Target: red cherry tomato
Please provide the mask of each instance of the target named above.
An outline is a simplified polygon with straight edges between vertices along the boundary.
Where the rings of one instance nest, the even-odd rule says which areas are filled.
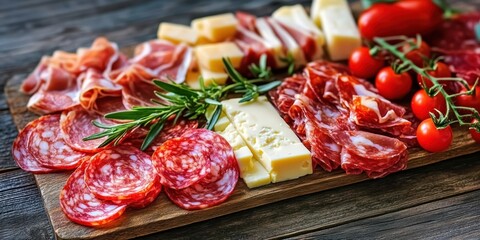
[[[353,75],[360,78],[373,78],[384,65],[384,61],[376,57],[370,56],[369,48],[365,47],[360,47],[353,51],[350,56],[348,65]]]
[[[406,58],[407,58],[415,64],[415,65],[419,67],[423,67],[424,63],[424,59],[429,58],[430,56],[431,51],[429,45],[422,41],[417,49],[413,47],[408,43],[402,46],[402,51],[406,54]],[[414,40],[415,44],[418,41]]]
[[[422,121],[418,127],[416,133],[417,138],[418,142],[422,148],[430,152],[440,152],[448,149],[452,142],[453,138],[453,133],[450,125],[443,129],[437,129],[433,122],[431,118],[429,118]]]
[[[410,92],[412,85],[412,80],[410,76],[407,72],[401,73],[399,74],[395,73],[392,67],[383,67],[377,75],[375,81],[375,85],[381,95],[386,98],[392,100],[397,100],[402,98],[406,96]]]
[[[417,34],[427,34],[435,29],[435,27],[441,23],[443,19],[443,11],[431,0],[404,0],[393,3],[378,3],[363,12],[358,19],[358,26],[362,37],[371,40],[375,37],[381,37],[405,35],[413,37]]]
[[[457,107],[458,106],[469,107],[474,108],[478,111],[480,112],[480,86],[477,86],[473,95],[463,95],[457,96],[455,99]],[[460,91],[464,93],[466,92],[466,89],[464,89]],[[464,112],[468,112],[466,111],[461,111]]]
[[[427,94],[425,90],[421,89],[422,90],[417,91],[412,98],[411,103],[411,107],[414,114],[418,119],[423,120],[430,118],[429,112],[431,112],[437,115],[435,109],[440,110],[444,115],[446,112],[446,105],[445,98],[440,94],[435,95],[437,96],[431,97]]]
[[[447,64],[441,62],[437,62],[435,65],[434,70],[427,71],[428,74],[434,77],[441,78],[447,78],[452,76],[452,74]],[[433,86],[433,84],[428,78],[424,77],[419,74],[417,74],[417,80],[420,87],[421,88],[424,83],[426,88],[429,88]]]
[[[470,134],[473,139],[478,143],[480,143],[480,132],[476,131],[476,129],[469,129]],[[479,122],[477,121],[479,120],[475,119],[471,122],[474,123]]]

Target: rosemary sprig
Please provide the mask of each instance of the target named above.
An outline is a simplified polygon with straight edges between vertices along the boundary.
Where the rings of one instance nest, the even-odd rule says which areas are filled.
[[[262,54],[259,61],[259,64],[252,63],[249,67],[249,70],[258,78],[267,80],[272,78],[272,73],[271,69],[267,64],[267,56],[266,54]]]
[[[99,147],[107,146],[112,143],[116,145],[128,134],[138,128],[143,127],[149,128],[149,131],[142,144],[141,149],[145,150],[162,130],[166,122],[172,119],[174,124],[181,117],[189,119],[197,119],[205,116],[207,109],[211,106],[216,107],[211,118],[207,120],[206,128],[212,129],[218,120],[222,109],[221,100],[225,99],[229,93],[239,93],[243,95],[239,102],[246,102],[255,100],[259,95],[263,94],[276,87],[282,82],[278,81],[269,81],[271,76],[265,73],[269,69],[266,65],[266,57],[261,56],[263,60],[258,64],[263,76],[258,75],[259,78],[251,80],[247,79],[234,69],[229,59],[223,59],[223,63],[226,70],[233,83],[225,86],[221,86],[213,82],[209,86],[205,86],[203,79],[199,78],[200,89],[193,89],[187,85],[173,82],[164,82],[157,80],[152,81],[156,86],[163,90],[162,92],[156,91],[155,94],[158,98],[151,101],[159,105],[146,107],[135,107],[130,110],[106,114],[105,118],[121,120],[127,120],[128,122],[112,125],[105,125],[98,122],[92,123],[104,131],[84,138],[85,141],[107,137],[107,138]]]
[[[415,43],[409,38],[405,36],[396,36],[398,37],[380,38],[374,38],[374,42],[376,43],[371,52],[386,51],[395,57],[395,59],[400,61],[400,65],[398,67],[405,71],[411,70],[431,81],[433,85],[429,88],[426,88],[424,83],[423,86],[428,95],[432,97],[441,94],[445,99],[447,108],[445,114],[437,110],[437,115],[431,112],[430,115],[437,128],[442,129],[451,124],[457,123],[462,126],[467,126],[470,128],[474,128],[480,131],[480,122],[473,123],[470,121],[472,117],[480,121],[480,114],[475,108],[459,106],[455,105],[454,99],[461,95],[471,95],[473,94],[478,83],[478,78],[473,86],[469,86],[468,82],[464,79],[456,77],[440,78],[431,75],[427,72],[431,69],[430,65],[424,68],[416,66],[415,64],[406,57],[406,53],[399,51],[399,47],[407,43],[414,47],[410,50],[416,50]],[[465,87],[466,91],[453,94],[449,94],[441,83],[446,81],[458,82]],[[416,43],[420,43],[421,41],[420,37],[417,36]],[[389,41],[402,42],[395,44],[390,44]]]
[[[287,72],[289,76],[290,75],[293,75],[294,72],[296,67],[295,62],[295,60],[292,54],[291,53],[287,53],[289,54],[285,57],[280,58],[280,62],[281,61],[287,64],[288,68]]]

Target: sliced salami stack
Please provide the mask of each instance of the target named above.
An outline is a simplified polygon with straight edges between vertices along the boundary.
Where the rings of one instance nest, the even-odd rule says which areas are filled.
[[[155,151],[152,157],[153,163],[161,179],[162,184],[165,186],[165,191],[170,200],[180,207],[189,210],[207,208],[221,203],[227,199],[233,191],[237,183],[239,175],[238,165],[233,150],[230,145],[223,137],[216,133],[205,129],[193,129],[185,132],[181,137],[168,140]]]

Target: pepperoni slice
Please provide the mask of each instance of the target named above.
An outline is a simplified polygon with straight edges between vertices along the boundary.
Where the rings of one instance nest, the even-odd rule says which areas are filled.
[[[32,132],[36,131],[36,127],[39,123],[44,121],[43,118],[49,118],[49,116],[43,116],[27,124],[24,129],[21,130],[14,142],[12,148],[12,155],[18,166],[22,169],[29,172],[36,173],[47,173],[56,171],[56,169],[44,167],[38,162],[36,158],[34,158],[30,150],[31,150],[30,144],[29,142],[30,136]]]
[[[60,120],[60,128],[65,140],[66,144],[72,148],[78,151],[90,153],[98,152],[102,150],[101,148],[97,148],[107,137],[86,141],[82,139],[91,135],[102,131],[103,130],[97,127],[92,124],[93,121],[97,121],[104,124],[111,124],[101,116],[96,114],[91,114],[89,113],[81,107],[77,107],[70,110],[62,112]]]
[[[194,129],[186,132],[181,138],[186,140],[195,139],[198,145],[207,146],[210,151],[208,155],[211,162],[211,169],[210,173],[193,185],[187,188],[177,190],[169,188],[165,188],[166,195],[178,206],[188,210],[201,209],[217,205],[225,201],[232,193],[238,181],[239,173],[238,165],[233,150],[230,145],[223,137],[216,133],[205,129]]]
[[[42,166],[57,169],[75,169],[80,163],[80,159],[86,155],[86,154],[74,150],[67,145],[63,139],[63,135],[61,133],[59,125],[60,118],[60,114],[54,114],[52,115],[48,115],[40,118],[36,121],[35,130],[31,132],[30,139],[29,138],[30,144],[29,148],[32,155]]]
[[[150,157],[136,148],[129,146],[120,146],[104,150],[93,156],[85,172],[85,180],[86,184],[92,193],[100,199],[121,201],[122,200],[136,200],[144,197],[154,183],[157,178]]]
[[[118,205],[111,202],[98,199],[86,186],[84,179],[84,173],[89,161],[84,161],[72,174],[68,179],[60,194],[60,205],[63,211],[70,220],[76,223],[87,226],[96,226],[108,223],[121,216],[126,209],[126,205]]]
[[[160,176],[162,185],[175,189],[180,189],[188,187],[207,175],[210,170],[210,160],[208,156],[209,150],[206,145],[199,144],[195,139],[187,139],[179,137],[171,139],[165,142],[156,150],[152,156],[153,165]]]
[[[158,178],[154,183],[151,189],[146,195],[144,198],[138,201],[133,202],[129,204],[129,207],[140,209],[140,208],[144,208],[154,202],[157,198],[161,192],[162,188],[162,186]]]

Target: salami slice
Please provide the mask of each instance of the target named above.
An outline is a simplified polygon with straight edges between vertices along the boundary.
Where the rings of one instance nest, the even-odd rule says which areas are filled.
[[[238,181],[239,173],[238,165],[233,150],[227,141],[223,137],[216,133],[205,129],[194,129],[186,132],[181,138],[188,139],[195,139],[198,144],[209,147],[209,156],[211,163],[211,171],[203,178],[193,185],[186,188],[177,190],[169,188],[165,188],[166,195],[178,206],[188,210],[201,209],[213,206],[224,202],[232,193]]]
[[[86,141],[82,139],[91,135],[102,131],[103,130],[97,127],[92,124],[93,121],[97,121],[104,124],[108,124],[112,123],[106,120],[102,116],[95,114],[91,114],[89,113],[81,107],[77,107],[70,110],[62,112],[60,120],[60,128],[65,140],[66,144],[75,150],[89,153],[93,153],[98,152],[102,150],[101,148],[97,148],[106,138],[106,137],[98,139]]]
[[[85,181],[87,186],[94,195],[101,199],[108,200],[136,200],[144,197],[154,183],[157,178],[150,157],[136,148],[129,146],[120,146],[107,149],[100,152],[93,156],[85,172]]]
[[[207,175],[210,170],[210,160],[208,154],[210,150],[206,145],[199,144],[195,139],[186,139],[181,137],[171,139],[165,142],[156,150],[152,156],[153,165],[160,176],[162,185],[174,189],[180,189],[188,187]]]
[[[30,151],[32,155],[42,166],[57,169],[75,169],[80,163],[80,159],[86,155],[86,154],[74,150],[67,145],[64,140],[59,127],[60,114],[52,114],[54,115],[49,115],[39,118],[36,124],[35,129],[30,136]]]
[[[84,179],[84,173],[89,161],[81,163],[80,167],[76,169],[68,179],[60,194],[60,205],[67,218],[76,223],[87,226],[96,226],[105,224],[114,220],[121,216],[126,209],[126,205],[118,205],[111,202],[98,199],[86,186]]]
[[[56,171],[56,169],[44,167],[38,162],[36,158],[34,158],[30,150],[31,150],[30,144],[29,142],[30,136],[32,132],[36,131],[36,127],[40,122],[45,121],[42,119],[50,117],[48,116],[43,116],[27,124],[24,129],[21,130],[14,142],[12,148],[12,154],[13,158],[16,162],[19,167],[26,171],[34,173],[47,173]]]
[[[144,208],[149,205],[153,203],[157,198],[161,192],[162,188],[162,186],[159,180],[158,178],[154,183],[151,189],[146,195],[143,199],[129,203],[129,207],[140,209],[140,208]]]

